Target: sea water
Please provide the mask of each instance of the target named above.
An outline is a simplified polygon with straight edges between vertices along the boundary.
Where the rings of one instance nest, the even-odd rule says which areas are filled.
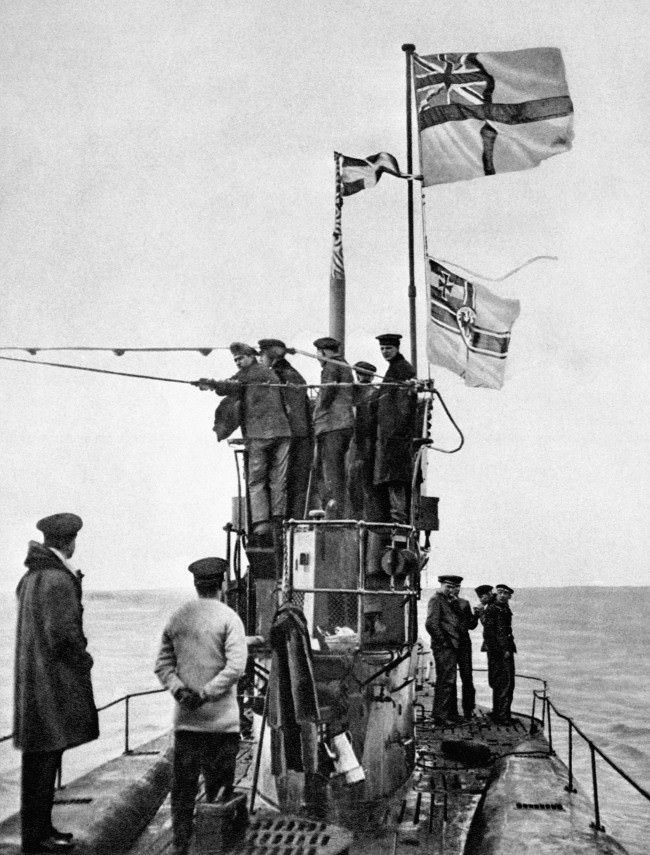
[[[565,587],[516,590],[511,602],[517,650],[516,672],[547,679],[551,698],[560,711],[569,715],[596,744],[646,790],[650,789],[650,588]],[[168,615],[194,592],[186,591],[150,591],[86,592],[84,620],[90,650],[95,659],[93,678],[96,702],[99,707],[127,694],[160,688],[152,671],[162,630]],[[650,804],[599,759],[597,763],[601,823],[636,855],[647,853],[650,836]],[[100,740],[64,753],[63,782],[124,751],[124,703],[120,703],[100,713]],[[0,606],[0,737],[11,733],[15,598],[6,593]],[[166,692],[133,699],[130,705],[130,748],[168,730],[173,703]],[[0,744],[0,816],[10,815],[19,808],[20,755],[8,740]],[[482,668],[486,667],[485,654],[480,653],[481,627],[472,632],[478,702],[490,708],[490,695]],[[574,733],[574,771],[582,788],[591,797],[591,769],[588,749]],[[530,715],[535,682],[519,678],[513,708]],[[563,760],[567,759],[566,725],[556,718],[552,719],[554,749]],[[423,641],[429,641],[423,628],[429,594],[425,591],[419,606]],[[460,592],[476,605],[473,591]]]

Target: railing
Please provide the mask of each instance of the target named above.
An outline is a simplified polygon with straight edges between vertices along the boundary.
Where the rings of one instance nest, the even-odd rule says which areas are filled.
[[[115,699],[104,705],[96,709],[98,713],[122,703],[125,705],[124,724],[124,755],[129,755],[133,753],[130,747],[130,700],[133,698],[163,693],[167,690],[163,688],[130,693]],[[57,775],[57,788],[61,789],[62,770],[60,765]],[[8,741],[13,738],[13,733],[0,737],[0,743]]]
[[[546,726],[550,755],[554,755],[551,711],[560,719],[566,722],[568,726],[568,768],[569,776],[566,791],[572,793],[577,791],[574,786],[573,763],[573,731],[579,735],[589,748],[591,769],[592,793],[594,809],[594,820],[590,825],[595,831],[605,831],[605,827],[601,824],[596,755],[606,762],[616,773],[647,800],[650,801],[650,793],[643,788],[601,750],[575,723],[571,717],[559,711],[548,696],[545,688],[543,692],[534,689],[534,705],[536,700],[542,701],[542,727]]]
[[[571,717],[559,711],[548,695],[547,681],[534,675],[515,673],[516,679],[534,681],[542,684],[542,689],[533,689],[532,709],[530,715],[530,735],[534,734],[539,725],[547,737],[549,757],[555,755],[551,712],[568,724],[568,780],[565,790],[570,793],[575,793],[573,763],[573,733],[577,733],[587,745],[590,755],[592,794],[594,810],[594,820],[589,826],[596,831],[604,832],[605,828],[601,822],[596,755],[606,762],[608,766],[647,800],[650,801],[650,793],[641,786],[609,757],[579,728]],[[431,652],[421,646],[419,650],[418,677],[417,682],[420,686],[424,683],[423,670],[424,663]],[[541,702],[541,717],[536,719],[537,701]],[[487,673],[486,668],[473,668],[474,672]]]

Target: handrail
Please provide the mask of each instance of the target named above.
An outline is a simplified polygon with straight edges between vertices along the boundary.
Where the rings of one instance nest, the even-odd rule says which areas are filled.
[[[110,708],[120,703],[125,703],[124,740],[124,755],[129,755],[133,753],[130,747],[129,739],[130,715],[129,703],[132,698],[157,694],[167,691],[165,688],[155,689],[129,693],[113,700],[96,709],[98,713]],[[59,766],[57,777],[57,788],[61,788],[61,766]],[[13,732],[0,738],[0,743],[7,741],[13,738]]]
[[[569,723],[570,728],[569,732],[571,735],[574,730],[587,743],[593,755],[597,754],[616,772],[645,798],[650,801],[650,793],[642,787],[622,769],[584,733],[571,717],[560,711],[558,709],[548,696],[542,697],[538,691],[534,690],[535,694],[561,719]],[[572,751],[572,734],[569,741],[570,751]],[[573,784],[571,779],[569,785]]]

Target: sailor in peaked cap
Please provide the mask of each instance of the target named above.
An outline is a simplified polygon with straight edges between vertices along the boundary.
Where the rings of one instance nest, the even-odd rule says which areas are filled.
[[[496,591],[502,591],[507,593],[510,595],[514,594],[514,590],[509,586],[506,584],[501,583],[503,584],[500,584],[496,585]]]
[[[443,574],[438,577],[441,587],[429,601],[425,626],[431,637],[431,644],[436,666],[436,677],[433,712],[435,723],[445,726],[458,720],[458,714],[456,686],[458,672],[462,683],[462,706],[464,718],[470,719],[474,711],[475,695],[472,673],[472,654],[469,630],[474,629],[478,622],[468,601],[457,596],[462,577],[450,574]]]
[[[233,356],[257,356],[257,351],[251,346],[245,343],[241,342],[234,342],[229,345],[229,348]]]
[[[188,568],[194,577],[197,598],[181,605],[166,621],[154,670],[162,685],[169,690],[175,699],[173,764],[171,797],[174,808],[172,812],[173,851],[187,854],[193,830],[193,818],[198,785],[198,768],[202,770],[207,801],[213,802],[222,790],[220,798],[227,802],[232,796],[240,734],[240,713],[237,694],[237,682],[246,673],[247,647],[244,625],[237,613],[223,602],[220,585],[229,564],[223,558],[207,557],[191,563]]]
[[[464,578],[459,576],[446,574],[438,576],[438,580],[440,584],[446,583],[460,586]]]
[[[493,589],[493,586],[488,584],[480,585],[475,588],[475,592],[479,598],[492,593]]]
[[[88,651],[83,625],[81,574],[70,562],[75,551],[76,537],[83,524],[80,517],[72,513],[58,513],[40,519],[35,526],[43,533],[43,543],[30,541],[25,563],[27,570],[17,586],[18,618],[16,630],[16,656],[14,706],[14,745],[22,751],[21,788],[21,852],[67,852],[73,848],[72,832],[56,830],[52,824],[56,774],[64,751],[97,739],[99,732],[91,679],[92,657]]]
[[[412,441],[414,436],[417,407],[417,396],[407,384],[416,377],[415,369],[399,351],[401,334],[387,333],[377,336],[382,357],[389,364],[384,376],[378,404],[377,433],[374,480],[383,508],[383,518],[402,525],[408,522],[410,493],[413,466]]]
[[[264,352],[269,350],[278,349],[286,352],[287,348],[285,343],[282,340],[273,338],[267,338],[265,339],[260,339],[258,342],[258,348],[260,352]]]
[[[207,557],[193,562],[188,566],[188,570],[193,574],[195,582],[221,582],[228,570],[228,562],[224,559],[216,557]]]
[[[36,523],[36,528],[41,531],[47,540],[56,540],[60,542],[69,541],[76,537],[83,525],[82,519],[77,515],[73,513],[58,513],[43,518]]]
[[[340,342],[336,339],[332,337],[322,337],[317,339],[313,342],[313,346],[318,350],[331,350],[335,352],[338,352],[340,348]]]
[[[401,334],[387,333],[376,336],[376,340],[379,342],[380,346],[390,346],[399,348],[401,342],[402,336]]]
[[[373,376],[377,371],[377,367],[369,362],[363,361],[358,361],[353,366],[355,373],[357,373],[361,382],[371,382]]]

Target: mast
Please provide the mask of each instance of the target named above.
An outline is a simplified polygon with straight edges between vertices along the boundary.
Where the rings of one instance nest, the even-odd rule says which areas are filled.
[[[414,227],[413,198],[413,178],[410,178],[407,183],[408,244],[409,266],[409,286],[408,290],[409,310],[409,325],[411,352],[411,363],[417,373],[417,341],[416,318],[416,294],[414,264]],[[413,174],[412,137],[412,55],[415,50],[415,45],[406,42],[401,48],[405,52],[406,68],[406,130],[407,152],[407,172],[409,176]]]
[[[334,152],[336,189],[335,194],[335,220],[333,234],[333,247],[330,274],[329,315],[329,335],[341,342],[341,350],[343,354],[345,347],[345,277],[343,257],[341,223],[343,198],[342,194],[340,153]]]

